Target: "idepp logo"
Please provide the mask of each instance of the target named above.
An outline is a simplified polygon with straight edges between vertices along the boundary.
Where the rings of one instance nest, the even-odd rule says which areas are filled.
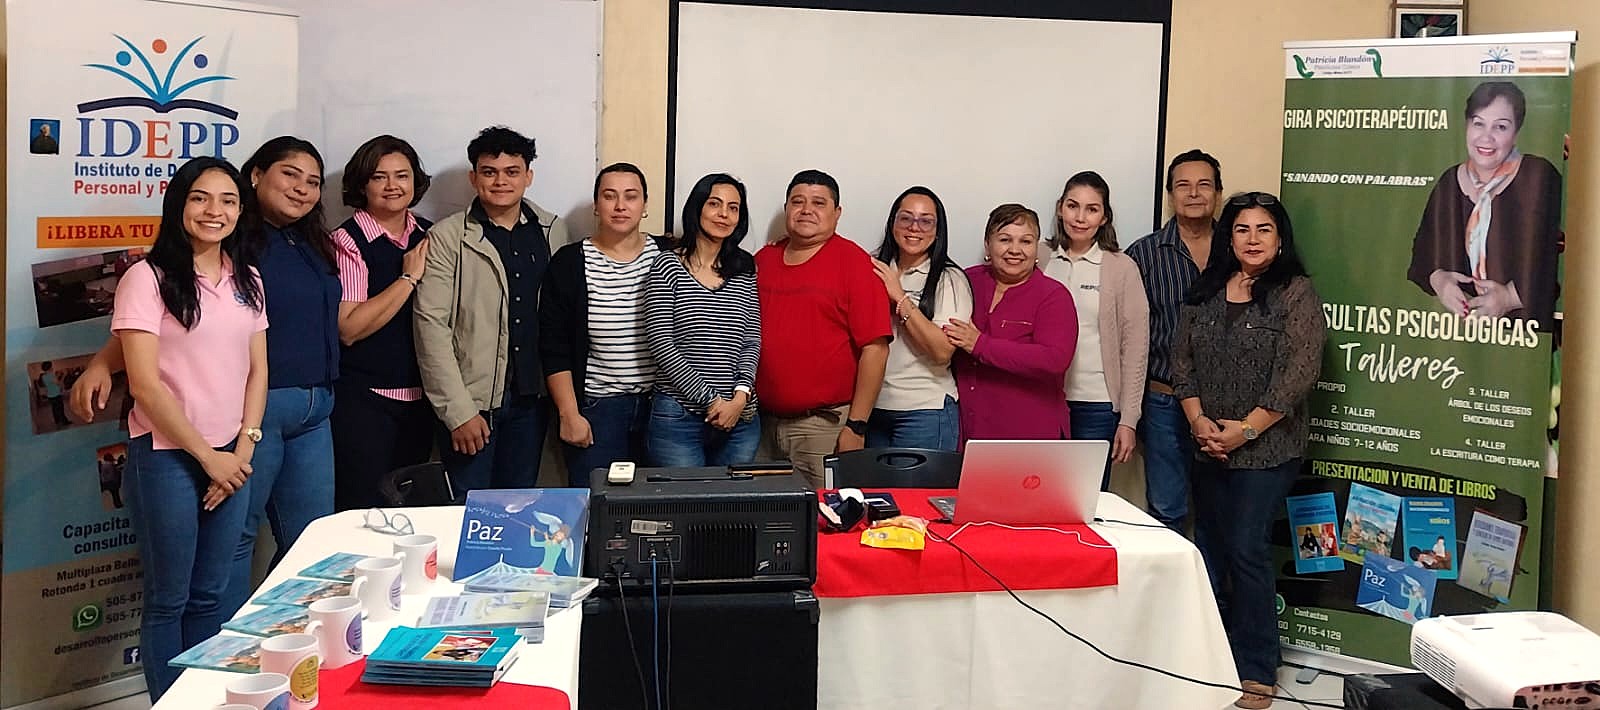
[[[130,41],[120,35],[113,35],[127,48],[114,55],[116,66],[105,64],[89,64],[85,66],[110,72],[127,80],[142,91],[144,96],[113,97],[80,103],[77,108],[81,114],[109,108],[136,106],[148,108],[158,113],[167,113],[175,109],[186,108],[206,111],[232,120],[237,119],[237,112],[217,104],[201,100],[181,98],[183,94],[196,87],[213,82],[233,80],[235,77],[220,74],[198,77],[174,86],[177,74],[185,59],[203,37],[193,39],[172,57],[163,76],[159,75],[149,57]],[[204,71],[210,64],[210,59],[205,53],[197,53],[188,61],[195,69]],[[165,39],[157,38],[151,42],[151,51],[156,55],[164,55],[169,48]],[[124,69],[132,66],[135,57],[148,75],[148,82]]]
[[[121,35],[113,35],[126,48],[115,53],[114,64],[90,63],[82,66],[121,77],[138,89],[142,95],[116,96],[85,101],[76,105],[80,115],[116,108],[144,108],[160,115],[183,109],[212,113],[221,119],[208,122],[151,118],[141,120],[119,117],[78,116],[78,158],[128,158],[154,160],[187,160],[198,155],[220,155],[239,139],[238,112],[231,108],[185,95],[199,86],[238,79],[217,71],[212,56],[194,50],[205,37],[196,37],[167,58],[164,69],[158,69],[152,58],[161,59],[169,54],[169,44],[159,37],[150,42],[148,54]],[[189,78],[210,68],[217,73],[190,78],[180,83],[180,73]],[[168,176],[178,165],[168,165]]]
[[[1494,47],[1487,50],[1485,59],[1480,60],[1480,74],[1512,74],[1516,72],[1517,66],[1516,62],[1511,56],[1510,48],[1502,46],[1503,47]]]

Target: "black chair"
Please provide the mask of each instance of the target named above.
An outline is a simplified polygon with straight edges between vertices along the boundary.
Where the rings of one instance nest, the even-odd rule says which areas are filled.
[[[824,468],[832,472],[833,488],[932,488],[953,489],[958,487],[963,456],[956,452],[926,449],[885,447],[852,451],[825,457]]]
[[[453,485],[442,463],[430,462],[399,468],[385,475],[380,482],[379,491],[387,506],[407,507],[447,505],[457,502]]]

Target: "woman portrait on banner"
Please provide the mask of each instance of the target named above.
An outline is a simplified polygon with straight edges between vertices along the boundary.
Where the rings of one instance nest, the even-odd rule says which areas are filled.
[[[598,226],[589,238],[561,247],[551,258],[542,286],[539,308],[541,361],[558,418],[569,487],[589,488],[592,470],[620,461],[644,463],[650,390],[656,379],[655,365],[648,348],[643,317],[646,282],[665,241],[644,234],[640,225],[648,210],[648,186],[640,168],[630,163],[613,163],[596,174],[592,197]]]
[[[1054,440],[1071,438],[1070,416],[1063,385],[1076,348],[1078,326],[1075,308],[1066,287],[1037,269],[1040,224],[1036,212],[1019,204],[1004,204],[992,210],[986,226],[984,263],[965,270],[972,288],[974,307],[971,321],[955,318],[943,329],[950,343],[960,351],[955,354],[954,369],[960,393],[960,444],[976,439]]]
[[[725,465],[749,462],[755,457],[762,431],[753,389],[761,345],[760,314],[754,258],[739,246],[749,231],[750,219],[744,184],[726,173],[704,175],[691,190],[683,210],[682,232],[677,247],[658,257],[651,270],[645,298],[645,326],[649,348],[658,368],[650,410],[648,457],[657,466]]]
[[[1269,708],[1280,659],[1275,604],[1275,579],[1268,537],[1301,466],[1309,437],[1307,398],[1320,371],[1325,336],[1321,302],[1296,252],[1288,212],[1272,194],[1253,192],[1236,195],[1225,203],[1218,222],[1207,267],[1191,287],[1183,306],[1173,356],[1173,387],[1188,420],[1198,449],[1193,476],[1197,540],[1210,573],[1245,694],[1235,704],[1242,708]]]
[[[962,269],[948,256],[949,236],[944,204],[927,187],[917,186],[902,192],[890,209],[883,239],[874,258],[874,269],[886,286],[895,329],[882,387],[870,419],[865,445],[869,448],[902,447],[955,451],[959,442],[958,390],[949,364],[956,349],[941,329],[953,319],[971,321],[973,308],[972,289]]]
[[[253,439],[244,434],[258,430],[265,406],[268,375],[264,294],[242,226],[248,214],[241,175],[232,165],[218,158],[195,158],[178,169],[165,193],[159,230],[147,259],[131,267],[118,283],[111,326],[120,346],[135,404],[129,419],[128,463],[124,480],[126,500],[143,565],[143,604],[139,640],[146,681],[152,700],[159,700],[181,672],[167,663],[181,652],[215,635],[232,612],[223,603],[250,503]]]
[[[1432,190],[1416,233],[1408,278],[1437,299],[1445,310],[1458,315],[1505,316],[1536,320],[1542,330],[1551,330],[1558,290],[1557,267],[1560,244],[1562,176],[1555,166],[1542,157],[1520,153],[1516,141],[1526,118],[1527,102],[1522,90],[1510,81],[1493,81],[1480,84],[1468,97],[1465,108],[1467,160],[1442,173]]]
[[[265,142],[240,169],[248,187],[243,196],[247,214],[260,216],[240,223],[254,251],[267,301],[267,318],[293,325],[272,331],[267,338],[269,374],[266,408],[260,427],[245,434],[255,440],[250,509],[235,552],[233,576],[223,602],[224,618],[236,612],[250,596],[256,534],[263,518],[268,521],[278,547],[273,563],[285,553],[312,520],[333,513],[333,446],[328,420],[333,407],[332,385],[339,372],[338,312],[341,296],[333,245],[324,224],[321,197],[324,162],[313,144],[293,136],[281,136]],[[114,336],[92,361],[72,393],[74,410],[92,416],[95,408],[104,408],[111,373],[124,367],[124,348]]]
[[[1107,183],[1097,172],[1085,171],[1069,177],[1056,204],[1055,235],[1046,241],[1050,251],[1045,273],[1069,287],[1078,320],[1077,350],[1066,377],[1066,395],[1071,413],[1072,439],[1105,440],[1113,445],[1102,478],[1102,491],[1109,488],[1110,464],[1128,462],[1135,447],[1137,426],[1142,412],[1147,369],[1149,334],[1149,305],[1137,263],[1119,250]]]
[[[341,189],[343,203],[355,213],[329,235],[335,246],[341,291],[337,326],[342,346],[334,406],[329,420],[334,450],[335,477],[334,504],[337,511],[381,506],[386,502],[379,491],[383,477],[393,470],[429,461],[435,417],[422,391],[413,338],[412,295],[424,272],[427,249],[426,233],[432,222],[412,212],[432,184],[411,144],[392,135],[380,135],[360,145],[344,167]]]

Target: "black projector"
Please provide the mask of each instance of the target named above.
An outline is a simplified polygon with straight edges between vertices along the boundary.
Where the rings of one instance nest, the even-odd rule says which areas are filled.
[[[814,492],[794,473],[755,475],[721,467],[698,468],[639,468],[631,484],[611,485],[604,474],[593,476],[584,575],[600,579],[603,585],[645,586],[670,583],[676,591],[723,590],[743,591],[809,589],[816,576],[817,501]]]

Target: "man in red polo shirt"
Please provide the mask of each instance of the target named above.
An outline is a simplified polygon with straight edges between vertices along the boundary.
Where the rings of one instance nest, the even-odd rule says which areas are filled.
[[[760,249],[755,256],[762,323],[762,346],[755,387],[763,409],[764,434],[773,451],[788,458],[814,488],[823,485],[822,458],[828,454],[862,448],[870,414],[881,387],[892,333],[886,290],[873,271],[870,257],[861,247],[835,233],[840,213],[837,181],[822,171],[806,170],[795,175],[788,188],[785,207],[786,239]]]

